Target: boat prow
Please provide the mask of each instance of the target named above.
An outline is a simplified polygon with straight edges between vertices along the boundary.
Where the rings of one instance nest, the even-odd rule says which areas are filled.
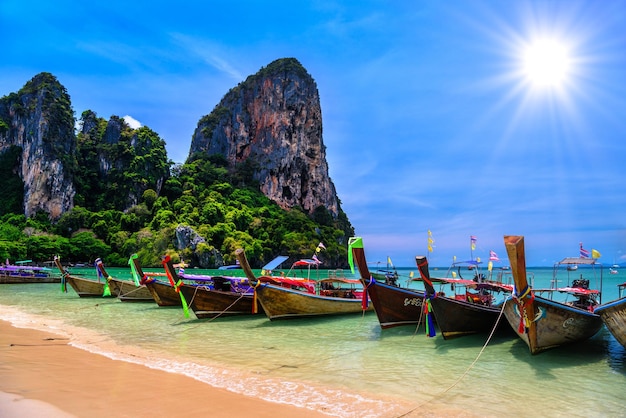
[[[504,312],[507,319],[511,326],[522,340],[528,345],[531,354],[536,354],[554,347],[585,340],[596,334],[602,326],[602,321],[599,315],[592,312],[592,308],[584,309],[538,296],[534,292],[527,280],[525,257],[524,240],[523,236],[505,236],[504,240],[511,266],[515,287],[513,293],[513,298],[507,301]]]

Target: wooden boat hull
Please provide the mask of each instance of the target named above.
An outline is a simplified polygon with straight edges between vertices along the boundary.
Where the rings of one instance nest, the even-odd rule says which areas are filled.
[[[98,282],[94,280],[73,276],[66,276],[65,281],[72,287],[79,297],[83,298],[94,297],[103,297],[105,282]],[[115,292],[111,292],[111,296],[115,296]]]
[[[218,316],[224,316],[247,315],[253,314],[253,298],[252,294],[245,294],[212,290],[202,286],[193,286],[182,284],[179,290],[183,293],[188,305],[193,311],[197,318],[212,318]]]
[[[24,275],[2,274],[0,277],[0,284],[18,284],[41,283],[60,283],[62,279],[58,276],[44,275]]]
[[[490,306],[458,300],[447,297],[438,297],[431,299],[432,311],[435,317],[436,322],[444,339],[450,339],[466,335],[478,333],[487,333],[493,330],[496,325],[499,332],[510,331],[509,325],[505,319],[500,317],[502,306]]]
[[[622,298],[597,307],[594,312],[599,315],[604,323],[612,334],[622,346],[626,347],[626,297]]]
[[[346,314],[354,314],[363,312],[361,299],[344,298],[319,295],[268,284],[261,284],[256,288],[257,298],[264,311],[270,320],[304,317],[311,317]],[[370,304],[367,309],[369,311],[373,310]]]
[[[111,289],[111,293],[116,295],[123,302],[154,302],[152,295],[148,289],[143,285],[137,286],[133,281],[121,280],[112,278],[108,280]]]
[[[149,281],[145,285],[149,292],[151,293],[152,297],[157,304],[162,307],[171,306],[182,306],[180,296],[175,290],[173,286],[169,283],[162,282],[158,281]]]
[[[536,337],[529,339],[528,333],[519,331],[520,321],[520,310],[517,302],[510,298],[506,303],[504,313],[510,325],[517,334],[529,347],[531,354],[535,354],[558,346],[583,341],[595,335],[602,327],[602,319],[597,314],[544,298],[535,296],[534,301],[534,317],[530,319],[535,323]]]
[[[422,291],[392,286],[375,280],[371,280],[363,279],[363,284],[366,289],[379,321],[381,328],[385,329],[398,326],[411,325],[417,325],[424,321],[423,309],[424,299],[424,292]]]

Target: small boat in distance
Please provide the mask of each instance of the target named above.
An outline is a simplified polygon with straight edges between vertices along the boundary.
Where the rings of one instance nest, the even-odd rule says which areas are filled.
[[[241,269],[241,267],[238,260],[237,259],[236,264],[232,265],[224,265],[217,268],[220,270],[228,270]]]
[[[379,282],[383,282],[388,285],[397,286],[398,284],[399,275],[391,260],[391,259],[388,255],[386,269],[382,269],[378,268],[375,272],[370,272],[370,275]],[[377,265],[381,264],[378,261]]]
[[[51,268],[30,265],[33,260],[27,260],[19,261],[12,265],[7,258],[5,264],[0,265],[0,284],[14,284],[37,283],[57,283],[61,282],[61,276],[52,274]]]

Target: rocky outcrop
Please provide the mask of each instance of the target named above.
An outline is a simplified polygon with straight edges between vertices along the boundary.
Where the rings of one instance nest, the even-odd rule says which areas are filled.
[[[74,131],[74,119],[69,96],[64,88],[52,74],[40,73],[31,80],[17,93],[13,93],[0,99],[0,153],[4,153],[12,147],[18,147],[22,150],[17,163],[19,168],[16,173],[24,183],[23,209],[26,216],[31,216],[40,211],[47,213],[54,221],[73,206],[74,187],[72,181],[73,158],[76,142]]]
[[[281,59],[275,61],[228,92],[211,113],[200,120],[192,138],[190,153],[190,159],[197,153],[224,155],[233,167],[247,162],[254,171],[253,178],[259,182],[261,191],[284,208],[299,207],[312,214],[318,206],[323,206],[336,218],[340,210],[335,187],[329,176],[322,134],[322,119],[319,95],[315,81],[296,59]]]
[[[194,229],[189,226],[183,225],[178,225],[175,231],[175,239],[174,245],[177,250],[181,251],[186,250],[190,252],[191,260],[188,260],[191,267],[210,268],[217,268],[224,265],[224,261],[221,253],[213,247],[208,246],[205,239],[197,233]]]

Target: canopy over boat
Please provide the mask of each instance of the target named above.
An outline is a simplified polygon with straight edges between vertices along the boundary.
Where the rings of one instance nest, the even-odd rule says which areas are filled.
[[[270,271],[275,269],[281,265],[282,263],[288,259],[288,256],[280,255],[279,255],[271,261],[264,266],[263,265],[262,270],[268,270]]]
[[[361,286],[362,284],[360,280],[358,279],[340,278],[337,277],[333,278],[327,278],[319,280],[320,283],[340,283],[344,284],[357,285]]]
[[[292,267],[304,267],[317,266],[322,263],[321,262],[317,260],[311,259],[301,259],[293,263]]]
[[[593,265],[597,264],[597,260],[593,258],[568,257],[564,258],[564,259],[557,263],[557,265]]]
[[[227,265],[221,266],[217,269],[221,270],[225,270],[240,269],[241,267],[239,264],[238,260],[235,265]]]
[[[431,277],[431,282],[438,282],[457,285],[462,286],[470,287],[477,290],[484,289],[498,291],[511,292],[514,286],[510,285],[492,281],[481,281],[481,282],[472,280],[455,278],[435,278]]]

